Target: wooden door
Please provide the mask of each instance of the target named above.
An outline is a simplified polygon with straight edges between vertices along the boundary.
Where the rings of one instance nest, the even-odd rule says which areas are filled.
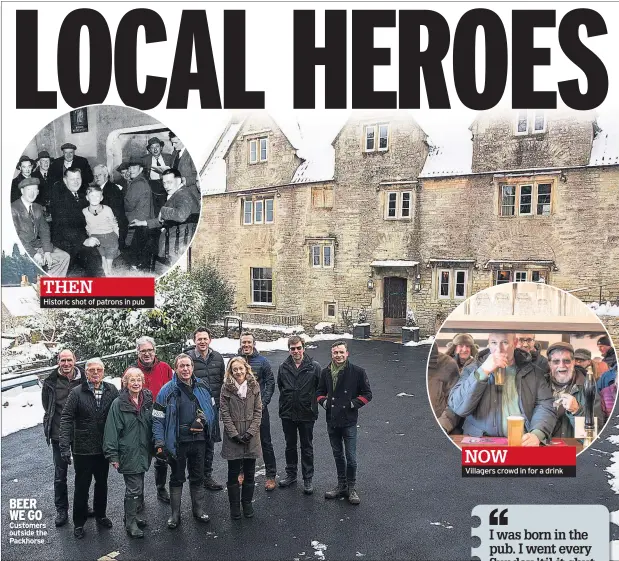
[[[396,334],[400,333],[401,329],[405,324],[406,320],[407,284],[407,279],[398,277],[386,277],[384,280],[384,332],[389,333]]]

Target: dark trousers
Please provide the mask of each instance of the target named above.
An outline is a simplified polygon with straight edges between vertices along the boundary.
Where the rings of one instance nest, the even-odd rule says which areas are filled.
[[[103,271],[101,257],[100,253],[96,247],[89,247],[81,245],[75,245],[71,247],[72,251],[66,250],[70,255],[71,257],[70,267],[75,264],[84,269],[84,276],[89,277],[103,277]]]
[[[140,473],[136,474],[123,474],[125,485],[125,497],[127,498],[143,496],[144,492],[144,473]]]
[[[167,477],[167,462],[156,457],[154,463],[155,481],[157,489],[165,488],[166,481]]]
[[[239,459],[237,460],[228,460],[228,485],[238,484],[238,477],[242,469],[244,475],[244,483],[250,484],[255,482],[255,475],[256,459]]]
[[[109,467],[108,461],[102,453],[98,455],[74,455],[75,481],[73,513],[73,522],[76,527],[84,526],[87,519],[88,509],[88,498],[90,486],[94,476],[95,481],[94,490],[94,502],[93,506],[96,518],[101,518],[106,516],[107,497],[107,483]]]
[[[213,470],[212,465],[214,457],[214,448],[215,444],[212,439],[208,439],[205,444],[204,470],[204,477],[208,478],[212,476],[212,472]]]
[[[270,422],[268,408],[263,405],[261,422],[260,427],[260,435],[263,457],[265,464],[265,473],[267,479],[274,479],[276,475],[276,461],[273,446],[271,441]]]
[[[204,459],[205,449],[205,440],[197,441],[177,443],[177,458],[170,460],[171,471],[170,482],[170,487],[182,487],[186,480],[185,471],[188,470],[190,485],[197,485],[202,484],[203,480]]]
[[[67,484],[68,464],[62,458],[60,454],[59,441],[57,440],[51,440],[51,443],[53,451],[53,458],[55,470],[54,475],[54,499],[56,510],[68,510],[69,506]]]
[[[356,476],[357,464],[356,459],[357,429],[356,425],[345,427],[328,427],[328,433],[337,470],[338,482],[343,483],[347,481],[350,486],[356,484]]]
[[[314,421],[295,421],[287,419],[282,419],[282,424],[286,445],[285,451],[286,467],[286,474],[296,476],[297,474],[298,457],[297,446],[297,432],[299,437],[301,453],[301,467],[303,479],[312,479],[314,472],[313,435]]]

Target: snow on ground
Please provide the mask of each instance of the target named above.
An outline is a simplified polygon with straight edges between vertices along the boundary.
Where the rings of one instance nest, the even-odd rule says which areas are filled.
[[[1,436],[3,437],[23,429],[30,428],[42,423],[44,412],[41,396],[41,388],[37,387],[32,391],[25,391],[14,396],[2,398],[2,425]]]
[[[321,331],[325,328],[334,326],[332,322],[320,322],[314,326],[314,329],[317,331]]]
[[[223,338],[218,339],[213,339],[211,343],[212,348],[222,354],[234,355],[239,352],[239,339]],[[259,352],[277,351],[281,350],[286,351],[288,350],[287,342],[288,338],[283,337],[271,342],[257,341],[256,346]],[[308,337],[303,334],[303,338],[306,343],[324,340],[351,339],[353,334],[348,333],[344,334],[318,334],[313,337]]]
[[[430,345],[434,342],[435,336],[431,336],[427,338],[419,341],[419,342],[410,341],[410,342],[404,344],[404,346],[413,346],[426,345]]]
[[[604,303],[606,304],[601,304],[597,302],[593,302],[588,306],[599,316],[619,316],[619,305],[613,305],[609,302]]]

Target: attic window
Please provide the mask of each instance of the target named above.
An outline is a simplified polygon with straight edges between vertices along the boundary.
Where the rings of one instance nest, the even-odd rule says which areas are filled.
[[[514,134],[520,136],[518,135],[538,134],[546,132],[546,118],[544,110],[520,110],[517,114],[514,130]]]
[[[253,164],[267,161],[268,153],[268,141],[267,137],[261,138],[253,139],[249,141],[249,163]]]
[[[389,128],[388,124],[377,124],[373,125],[364,126],[364,152],[384,151],[388,151],[389,137]]]

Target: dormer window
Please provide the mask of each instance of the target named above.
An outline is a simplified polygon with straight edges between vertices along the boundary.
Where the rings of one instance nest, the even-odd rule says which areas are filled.
[[[249,163],[253,164],[267,161],[268,155],[268,139],[266,137],[262,138],[253,139],[249,141]]]
[[[515,134],[519,135],[538,134],[546,132],[546,118],[544,110],[520,110],[517,115],[515,126]]]
[[[389,140],[389,128],[388,124],[376,124],[372,125],[368,125],[364,127],[364,152],[386,151],[388,150]]]

